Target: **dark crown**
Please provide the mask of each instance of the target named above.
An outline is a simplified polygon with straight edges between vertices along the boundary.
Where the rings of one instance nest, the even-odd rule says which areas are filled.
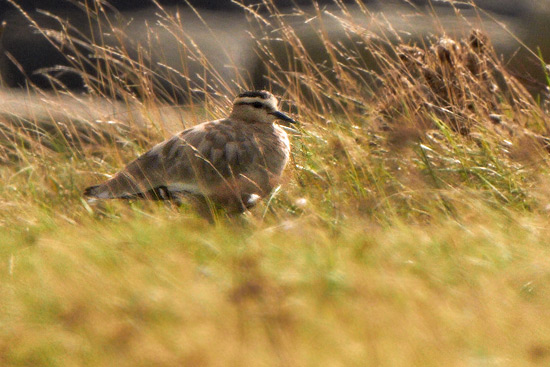
[[[239,94],[237,98],[248,97],[255,98],[253,97],[258,97],[262,99],[269,99],[271,95],[269,92],[263,91],[247,91],[240,94]]]

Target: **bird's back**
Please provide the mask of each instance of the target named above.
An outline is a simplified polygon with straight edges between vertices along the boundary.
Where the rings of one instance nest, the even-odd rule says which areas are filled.
[[[288,139],[285,132],[273,124],[256,124],[224,119],[204,123],[186,130],[159,144],[132,162],[127,167],[103,184],[89,188],[87,195],[105,198],[126,197],[137,196],[157,188],[164,188],[170,192],[185,192],[212,197],[220,202],[232,197],[240,198],[243,193],[263,196],[270,192],[276,184],[288,159],[289,149]]]

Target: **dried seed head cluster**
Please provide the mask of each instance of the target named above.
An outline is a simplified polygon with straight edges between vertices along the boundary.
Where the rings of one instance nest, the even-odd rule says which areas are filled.
[[[534,107],[531,97],[523,86],[507,72],[498,59],[488,39],[482,32],[475,30],[467,38],[457,41],[444,37],[435,40],[424,49],[415,46],[403,45],[396,46],[397,61],[384,74],[384,84],[379,103],[379,109],[384,122],[389,127],[398,116],[408,115],[418,122],[421,127],[431,128],[434,117],[446,124],[455,131],[468,136],[476,125],[494,126],[489,116],[502,114],[508,111],[518,112],[513,121],[518,129],[525,127],[525,119],[520,118],[523,111]]]

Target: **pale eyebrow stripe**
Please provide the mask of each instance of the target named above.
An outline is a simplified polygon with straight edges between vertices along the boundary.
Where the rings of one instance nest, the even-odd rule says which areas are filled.
[[[261,99],[256,97],[255,98],[247,97],[240,97],[236,99],[234,103],[235,104],[243,102],[248,103],[253,103],[258,102],[264,104],[266,100]]]

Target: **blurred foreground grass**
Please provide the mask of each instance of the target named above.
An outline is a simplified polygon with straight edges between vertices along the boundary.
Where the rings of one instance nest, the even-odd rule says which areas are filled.
[[[211,225],[188,209],[155,203],[114,201],[90,205],[81,198],[82,189],[110,174],[180,126],[226,115],[230,97],[187,107],[181,112],[156,100],[122,104],[125,115],[101,125],[101,108],[91,108],[99,116],[91,117],[69,109],[76,102],[38,94],[47,113],[24,118],[14,111],[2,116],[3,163],[0,172],[0,366],[526,366],[550,364],[550,189],[550,160],[546,151],[548,115],[505,70],[492,53],[489,42],[476,33],[462,40],[436,39],[422,49],[399,45],[384,53],[377,43],[369,44],[381,70],[378,93],[369,93],[370,84],[363,85],[356,57],[343,61],[335,56],[337,83],[317,74],[309,60],[295,72],[268,70],[276,83],[289,86],[284,99],[291,103],[302,126],[292,138],[293,154],[282,187],[252,212],[237,218],[220,217]],[[304,52],[283,23],[281,29],[294,53]],[[325,38],[324,48],[336,52],[337,47]],[[51,112],[64,111],[69,120],[62,120]],[[92,106],[92,101],[78,95],[79,103]]]
[[[35,222],[1,228],[1,311],[0,352],[2,365],[51,366],[95,365],[100,366],[225,366],[229,365],[430,366],[545,365],[550,358],[549,235],[548,216],[515,209],[495,209],[475,200],[464,198],[469,207],[458,213],[460,220],[439,216],[427,224],[404,223],[396,218],[384,226],[360,217],[342,219],[334,226],[312,214],[287,219],[276,224],[259,223],[254,217],[214,226],[163,207],[140,209],[116,208],[119,218],[98,220],[86,216],[76,200],[72,202],[83,217],[70,224],[61,213],[48,213],[34,206]]]

